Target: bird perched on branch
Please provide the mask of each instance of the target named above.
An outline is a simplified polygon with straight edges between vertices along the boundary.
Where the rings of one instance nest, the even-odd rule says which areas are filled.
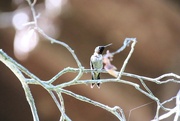
[[[91,57],[90,60],[90,64],[91,70],[96,70],[91,72],[92,78],[92,80],[96,80],[100,79],[100,73],[97,71],[103,69],[103,58],[102,54],[104,49],[112,44],[113,43],[103,46],[97,46],[94,51],[94,53]],[[99,89],[100,87],[100,83],[96,83],[96,84]],[[91,86],[91,88],[93,88],[95,84],[95,83],[92,83]]]

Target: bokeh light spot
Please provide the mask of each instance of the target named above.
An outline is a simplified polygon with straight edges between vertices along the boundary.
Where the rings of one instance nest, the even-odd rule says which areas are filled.
[[[13,25],[17,30],[21,30],[23,28],[23,24],[27,23],[29,20],[29,18],[27,14],[23,12],[17,12],[19,13],[15,13],[12,20]]]
[[[38,43],[39,39],[38,34],[32,29],[33,30],[17,31],[17,32],[15,36],[14,45],[14,53],[16,57],[20,60],[24,60],[27,59],[29,52],[30,52],[35,48]]]

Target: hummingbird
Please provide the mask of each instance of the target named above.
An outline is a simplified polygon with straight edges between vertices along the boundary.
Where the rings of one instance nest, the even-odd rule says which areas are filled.
[[[97,46],[94,51],[94,54],[91,56],[90,61],[90,66],[91,70],[96,70],[103,69],[103,58],[102,54],[104,49],[112,44],[113,43],[103,46]],[[100,73],[96,71],[92,72],[91,71],[92,79],[92,80],[96,80],[100,79]],[[93,88],[95,84],[96,83],[92,83],[91,86],[91,88]],[[100,87],[100,83],[98,83],[96,84],[99,89]]]

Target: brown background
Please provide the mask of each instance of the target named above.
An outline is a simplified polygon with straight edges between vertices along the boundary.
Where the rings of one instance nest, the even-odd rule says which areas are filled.
[[[120,47],[126,37],[136,37],[138,41],[132,56],[125,71],[128,72],[150,77],[156,77],[169,72],[180,74],[180,53],[179,55],[180,49],[180,11],[178,1],[153,0],[149,1],[137,0],[104,0],[100,1],[94,0],[68,0],[69,5],[64,7],[63,13],[53,19],[52,23],[60,30],[58,37],[56,39],[63,41],[69,45],[74,50],[82,64],[85,68],[89,68],[89,59],[94,50],[95,47],[99,45],[104,45],[109,43],[113,43],[109,50],[114,51]],[[15,33],[15,29],[10,25],[5,28],[0,28],[0,46],[3,50],[33,73],[43,80],[47,80],[53,77],[59,71],[66,67],[77,67],[72,57],[64,47],[50,43],[46,41],[40,41],[38,45],[30,54],[27,60],[21,61],[14,57],[13,50],[13,42]],[[0,121],[33,121],[29,106],[25,98],[23,90],[19,81],[7,67],[0,62]],[[127,118],[131,109],[144,104],[148,103],[152,101],[144,95],[139,92],[132,87],[121,83],[103,83],[100,89],[95,88],[91,90],[89,85],[81,85],[69,87],[67,89],[113,107],[113,106],[117,105],[124,109]],[[77,100],[63,94],[65,100],[65,104],[67,115],[74,121],[117,121],[116,117],[109,113],[101,109],[86,103]],[[60,113],[53,101],[45,90],[39,86],[34,86],[30,85],[32,91],[41,121],[58,121]],[[179,85],[172,83],[158,85],[151,83],[147,83],[152,92],[162,101],[166,100],[175,95],[179,89]],[[150,121],[155,115],[156,104],[153,103],[142,108],[132,111],[131,116],[129,121]],[[27,4],[23,1],[18,4],[22,7],[18,8],[18,5],[12,4],[12,0],[1,0],[0,5],[0,12],[10,12],[27,6]],[[129,48],[115,56],[113,63],[119,70],[128,53]],[[76,75],[69,73],[64,75],[57,80],[56,84],[71,80]],[[85,74],[82,79],[89,79],[91,78],[90,74]],[[102,78],[112,77],[106,74],[102,74]],[[172,121],[174,117],[171,117],[163,121]],[[38,1],[38,5],[43,4],[42,1]],[[140,82],[131,79],[131,81]],[[6,21],[11,21],[10,18]]]

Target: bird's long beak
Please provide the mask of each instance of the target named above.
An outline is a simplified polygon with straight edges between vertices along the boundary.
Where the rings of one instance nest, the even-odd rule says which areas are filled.
[[[107,47],[113,44],[111,43],[102,47]]]

